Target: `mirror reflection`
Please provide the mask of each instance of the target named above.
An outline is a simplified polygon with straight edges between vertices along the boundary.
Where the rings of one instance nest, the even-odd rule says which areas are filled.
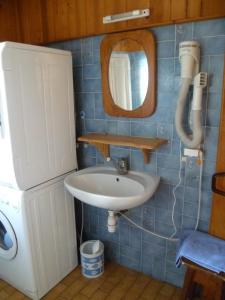
[[[142,105],[145,99],[148,87],[148,81],[149,77],[148,70],[148,63],[146,55],[142,45],[131,39],[125,39],[118,42],[113,48],[110,56],[109,67],[109,82],[110,90],[114,103],[122,109],[130,111],[136,109]]]

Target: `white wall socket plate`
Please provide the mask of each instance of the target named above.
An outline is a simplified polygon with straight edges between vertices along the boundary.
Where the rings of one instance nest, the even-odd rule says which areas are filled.
[[[194,149],[184,148],[184,154],[185,156],[194,157],[199,157],[199,154],[200,150],[198,149]]]

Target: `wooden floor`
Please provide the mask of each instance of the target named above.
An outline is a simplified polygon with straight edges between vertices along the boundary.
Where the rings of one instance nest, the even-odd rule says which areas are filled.
[[[145,300],[178,300],[180,295],[180,289],[177,288],[169,284],[161,282],[145,275],[113,263],[108,263],[105,267],[105,272],[101,277],[94,279],[88,279],[82,276],[80,268],[77,268],[66,277],[43,298],[45,300],[85,300],[89,299],[94,300],[100,300],[104,299],[111,300],[118,300],[123,299],[132,300],[136,299]],[[30,299],[0,279],[0,299],[13,299],[11,300]]]

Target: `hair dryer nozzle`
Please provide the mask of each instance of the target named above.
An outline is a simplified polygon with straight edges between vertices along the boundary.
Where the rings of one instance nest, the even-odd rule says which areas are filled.
[[[203,88],[207,86],[207,73],[205,72],[201,72],[197,74],[194,79],[194,86],[196,87]]]
[[[192,110],[201,110],[202,108],[202,91],[207,85],[207,73],[205,72],[201,72],[197,74],[194,79],[194,89],[192,105]]]

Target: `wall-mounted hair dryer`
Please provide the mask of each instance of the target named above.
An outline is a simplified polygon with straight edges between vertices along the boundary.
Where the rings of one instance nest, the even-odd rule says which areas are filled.
[[[200,145],[202,140],[203,132],[201,124],[202,96],[202,92],[203,88],[207,86],[207,73],[203,72],[198,73],[199,71],[199,67],[200,47],[198,42],[194,41],[188,41],[180,43],[179,51],[179,57],[181,65],[181,86],[178,98],[177,107],[175,117],[175,124],[177,132],[180,138],[185,145],[190,148],[198,148]],[[185,132],[182,124],[185,105],[189,88],[193,81],[194,87],[192,105],[191,109],[192,111],[192,135],[190,136]]]

